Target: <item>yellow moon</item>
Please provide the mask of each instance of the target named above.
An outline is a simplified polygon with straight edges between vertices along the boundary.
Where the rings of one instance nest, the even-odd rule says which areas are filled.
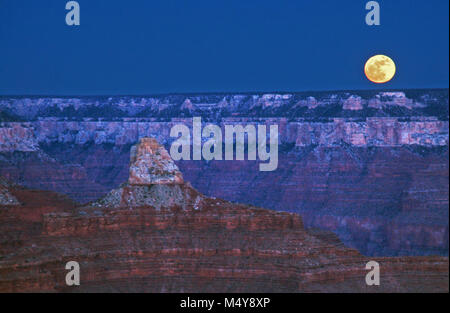
[[[366,75],[369,80],[375,83],[385,83],[391,80],[394,76],[396,71],[396,67],[394,61],[390,57],[383,55],[375,55],[367,60],[364,70]]]

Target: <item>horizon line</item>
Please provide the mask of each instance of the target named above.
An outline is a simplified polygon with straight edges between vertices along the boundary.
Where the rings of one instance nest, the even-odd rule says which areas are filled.
[[[286,91],[217,91],[195,92],[177,92],[138,94],[77,94],[11,94],[0,94],[0,97],[43,97],[47,98],[54,97],[61,97],[65,98],[72,97],[151,97],[174,96],[190,95],[190,96],[213,95],[233,95],[231,94],[248,95],[273,94],[295,94],[318,93],[337,93],[360,92],[384,92],[407,91],[449,91],[449,87],[433,87],[431,88],[402,88],[370,89],[345,89],[323,90]]]

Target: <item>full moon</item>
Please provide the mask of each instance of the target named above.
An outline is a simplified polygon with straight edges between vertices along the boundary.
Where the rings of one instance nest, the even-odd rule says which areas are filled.
[[[375,55],[367,60],[364,70],[366,75],[369,80],[375,83],[385,83],[391,80],[394,76],[396,71],[396,67],[394,61],[390,57],[383,55]]]

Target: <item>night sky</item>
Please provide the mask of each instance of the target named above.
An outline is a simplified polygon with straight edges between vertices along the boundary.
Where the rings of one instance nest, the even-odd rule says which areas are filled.
[[[335,90],[366,89],[449,88],[449,0],[380,0],[381,12],[381,26],[366,26],[365,21],[365,0],[142,0],[78,0],[81,7],[81,25],[75,28],[65,25],[65,0],[0,0],[0,95],[91,95],[229,92]],[[363,70],[365,61],[374,54],[387,54],[397,63],[397,73],[393,80],[383,85],[376,85],[365,78]]]

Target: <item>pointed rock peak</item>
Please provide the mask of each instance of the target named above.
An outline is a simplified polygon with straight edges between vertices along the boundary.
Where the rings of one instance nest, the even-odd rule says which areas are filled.
[[[142,138],[139,142],[131,148],[130,167],[130,173],[128,182],[123,184],[118,188],[113,190],[100,200],[90,203],[88,207],[106,208],[137,207],[153,207],[157,209],[175,207],[180,207],[184,210],[191,209],[198,209],[202,207],[204,196],[195,190],[189,183],[184,181],[181,173],[165,148],[152,138]]]
[[[165,148],[157,142],[157,140],[153,138],[141,138],[138,144],[134,145],[131,149],[130,164],[128,184],[133,185],[150,185],[173,184],[183,184],[183,176]]]

